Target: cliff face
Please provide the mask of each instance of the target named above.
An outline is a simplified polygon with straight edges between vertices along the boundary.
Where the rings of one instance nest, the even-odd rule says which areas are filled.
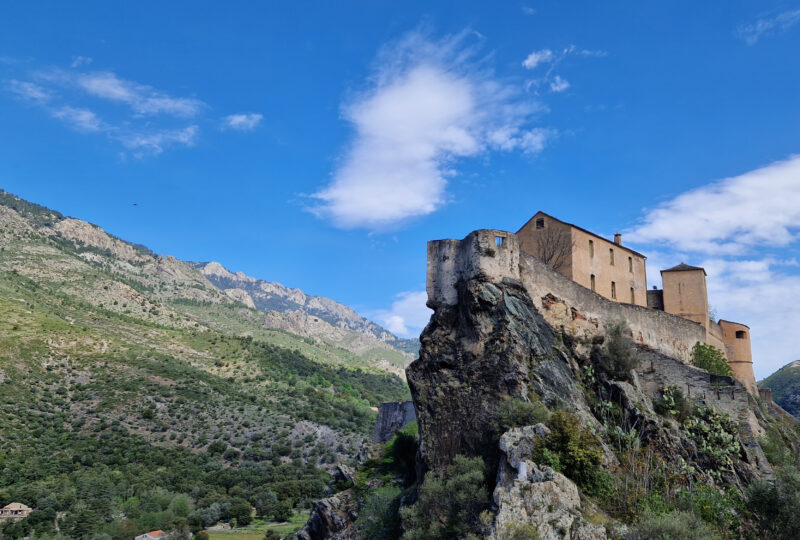
[[[596,441],[603,466],[613,481],[614,475],[636,475],[628,462],[646,448],[662,467],[686,481],[742,489],[753,481],[773,475],[757,439],[769,423],[768,408],[759,406],[740,383],[730,377],[716,377],[686,363],[683,353],[695,329],[680,319],[605,300],[587,290],[579,290],[536,260],[518,252],[513,235],[499,231],[477,231],[461,241],[447,240],[429,243],[428,292],[433,315],[421,338],[420,357],[406,369],[421,432],[418,461],[421,471],[442,471],[457,454],[482,457],[493,477],[493,524],[483,532],[489,537],[503,538],[505,528],[525,524],[536,527],[542,538],[602,538],[620,524],[608,519],[601,527],[587,523],[576,483],[537,460],[537,446],[548,444],[546,425],[522,427],[501,433],[498,421],[506,402],[542,402],[550,412],[567,410]],[[612,329],[621,322],[627,329],[622,336],[633,360],[623,375],[609,367]],[[676,394],[686,404],[683,419],[670,401]]]

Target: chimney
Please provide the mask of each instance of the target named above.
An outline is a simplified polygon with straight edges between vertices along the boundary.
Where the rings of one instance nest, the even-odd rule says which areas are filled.
[[[621,246],[622,244],[622,236],[620,232],[616,232],[616,233],[614,236],[614,243]]]

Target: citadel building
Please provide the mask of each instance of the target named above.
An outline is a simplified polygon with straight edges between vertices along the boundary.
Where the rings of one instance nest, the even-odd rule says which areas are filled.
[[[715,321],[710,317],[705,270],[699,267],[682,264],[661,271],[663,289],[647,290],[646,275],[646,256],[622,245],[622,236],[617,232],[613,242],[582,228],[562,221],[539,211],[515,234],[498,231],[497,248],[505,248],[516,243],[520,251],[534,257],[573,282],[610,301],[639,308],[634,311],[624,311],[627,322],[642,321],[637,334],[637,323],[631,324],[635,339],[660,349],[672,349],[672,354],[687,359],[694,340],[714,346],[723,352],[736,379],[742,383],[749,393],[758,396],[758,388],[754,377],[749,329],[746,325],[726,320]],[[664,324],[668,320],[646,315],[657,311],[673,315],[698,325],[687,329],[675,322]],[[577,291],[571,290],[565,297],[583,298],[582,307],[596,304]],[[573,309],[572,319],[581,312]]]

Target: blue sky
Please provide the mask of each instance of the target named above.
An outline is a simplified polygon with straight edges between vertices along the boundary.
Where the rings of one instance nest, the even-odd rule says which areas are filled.
[[[649,285],[659,285],[658,269],[684,261],[708,268],[711,302],[719,316],[751,325],[758,378],[800,356],[793,334],[800,321],[800,273],[797,236],[800,217],[800,2],[681,2],[632,4],[619,2],[345,2],[237,3],[235,8],[215,2],[28,2],[0,6],[0,188],[97,224],[123,238],[187,260],[217,260],[229,268],[344,302],[404,335],[417,334],[428,318],[423,298],[426,240],[462,236],[482,226],[516,231],[538,208],[605,235],[621,229],[630,245],[648,254]]]

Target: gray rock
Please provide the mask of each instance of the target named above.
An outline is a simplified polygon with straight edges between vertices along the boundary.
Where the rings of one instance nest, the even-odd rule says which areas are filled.
[[[406,401],[402,402],[390,402],[382,403],[379,410],[378,417],[374,431],[372,441],[378,443],[383,443],[387,441],[400,429],[417,420],[416,412],[412,401]]]
[[[313,502],[310,516],[308,521],[304,527],[296,533],[296,540],[360,540],[361,536],[353,524],[358,516],[359,502],[353,490],[345,490],[331,497]]]

